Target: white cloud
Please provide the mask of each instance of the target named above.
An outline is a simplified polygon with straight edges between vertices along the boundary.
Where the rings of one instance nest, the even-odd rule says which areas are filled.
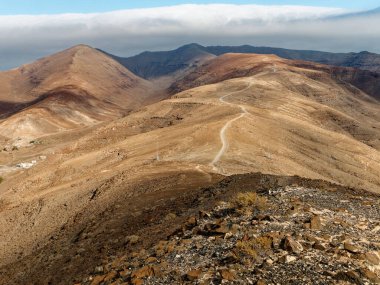
[[[372,50],[377,52],[380,45],[380,18],[378,14],[343,17],[335,17],[346,14],[345,10],[333,8],[293,6],[227,5],[214,4],[210,5],[185,5],[157,8],[126,10],[95,14],[81,14],[0,16],[0,65],[8,67],[15,66],[25,61],[80,43],[84,43],[122,55],[129,55],[142,50],[154,50],[173,47],[190,42],[215,45],[250,44],[305,49],[318,49],[336,51]]]

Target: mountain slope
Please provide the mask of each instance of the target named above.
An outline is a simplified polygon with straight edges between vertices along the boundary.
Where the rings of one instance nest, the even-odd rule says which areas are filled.
[[[170,92],[175,93],[191,88],[207,84],[219,82],[228,79],[254,75],[259,72],[261,72],[263,68],[271,70],[277,70],[277,65],[285,64],[289,67],[301,68],[297,71],[304,69],[309,70],[315,70],[315,73],[307,72],[304,74],[317,80],[319,76],[330,77],[355,86],[375,98],[380,100],[380,75],[369,71],[347,68],[334,67],[325,65],[315,64],[310,62],[296,61],[288,61],[279,57],[270,55],[232,54],[233,53],[220,56],[213,60],[207,62],[192,72],[189,72],[170,87]]]
[[[335,53],[304,50],[293,50],[280,48],[264,47],[257,47],[248,45],[238,46],[210,46],[206,47],[196,44],[189,44],[172,51],[150,52],[145,52],[135,56],[124,58],[110,55],[116,60],[138,75],[144,78],[153,78],[171,74],[179,70],[187,69],[194,62],[202,58],[201,63],[216,56],[222,55],[228,53],[243,53],[266,54],[273,54],[288,59],[302,60],[315,62],[337,66],[352,67],[380,73],[380,55],[373,53],[366,52],[354,53]]]
[[[0,97],[1,105],[6,107],[1,109],[1,116],[4,120],[0,121],[0,134],[12,138],[29,135],[36,136],[76,127],[82,125],[88,125],[107,120],[116,118],[131,110],[157,100],[151,83],[136,76],[114,60],[100,52],[87,46],[80,45],[13,70],[0,73]]]
[[[229,53],[244,53],[267,54],[273,54],[281,57],[287,59],[310,61],[325,64],[336,66],[351,67],[358,68],[375,72],[380,72],[380,55],[364,51],[359,53],[336,53],[315,51],[303,50],[295,50],[267,47],[257,47],[246,45],[242,46],[211,46],[206,48],[207,51],[213,54],[218,55]]]
[[[108,285],[129,280],[133,283],[158,284],[229,284],[380,284],[380,246],[378,242],[378,224],[376,220],[380,213],[379,195],[373,195],[321,181],[304,179],[299,177],[275,176],[255,173],[228,177],[220,182],[186,197],[188,202],[184,209],[179,206],[178,216],[171,212],[167,214],[172,220],[163,220],[156,225],[147,226],[148,229],[133,231],[133,243],[125,249],[121,256],[113,259],[107,266],[82,278],[78,275],[76,280],[79,284],[88,285],[87,280],[92,279]],[[151,231],[157,232],[158,226],[163,230],[151,240]]]
[[[4,165],[11,167],[24,162],[36,161],[33,167],[1,174],[6,178],[0,185],[0,272],[9,277],[0,279],[0,284],[19,284],[38,283],[67,284],[93,273],[95,267],[113,262],[115,256],[124,256],[126,250],[132,249],[134,237],[129,237],[139,231],[150,234],[142,241],[147,244],[170,233],[168,228],[163,229],[160,223],[171,224],[184,210],[214,197],[213,192],[205,190],[205,197],[194,197],[204,189],[230,175],[257,172],[281,176],[280,181],[287,181],[286,177],[295,175],[373,192],[380,193],[380,103],[344,80],[346,68],[334,75],[329,67],[309,63],[285,60],[273,55],[227,54],[213,60],[193,71],[188,81],[184,77],[177,85],[182,92],[174,94],[171,98],[140,108],[122,118],[86,129],[74,130],[44,137],[41,142],[28,149],[0,153]],[[270,183],[268,176],[259,175],[260,183]],[[249,190],[249,184],[241,183],[242,190]],[[141,225],[151,225],[150,231]],[[318,187],[311,183],[306,188]],[[338,186],[330,186],[337,189],[346,189]],[[335,208],[340,213],[338,203]]]

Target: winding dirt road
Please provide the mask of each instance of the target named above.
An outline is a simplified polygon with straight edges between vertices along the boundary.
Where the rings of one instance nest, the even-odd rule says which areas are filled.
[[[226,133],[231,124],[247,115],[249,113],[244,106],[231,103],[225,100],[226,98],[235,94],[243,92],[251,88],[251,87],[253,83],[251,81],[248,86],[242,90],[232,92],[219,98],[219,100],[221,103],[229,105],[235,108],[238,107],[241,109],[241,114],[238,116],[230,120],[224,125],[220,131],[220,138],[222,145],[221,149],[219,151],[210,164],[212,166],[213,170],[214,171],[222,173],[224,172],[215,165],[217,164],[228,149],[229,145],[228,140],[226,136]]]

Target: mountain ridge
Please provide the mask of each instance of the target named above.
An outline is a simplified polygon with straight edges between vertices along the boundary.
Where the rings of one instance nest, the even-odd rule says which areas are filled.
[[[144,78],[153,78],[171,74],[175,72],[190,67],[187,63],[190,58],[183,59],[181,56],[184,52],[192,51],[189,55],[198,56],[206,54],[210,58],[227,53],[245,53],[268,54],[274,54],[287,59],[311,61],[331,65],[357,68],[376,72],[380,72],[380,55],[368,52],[335,53],[309,50],[295,50],[282,48],[264,47],[257,47],[249,45],[235,46],[204,46],[194,43],[185,45],[174,50],[153,52],[146,52],[130,57],[122,57],[110,55],[116,60],[138,75]],[[148,54],[151,60],[145,59]],[[160,65],[157,65],[157,58],[160,62]],[[173,58],[173,55],[178,56]]]
[[[151,248],[133,253],[135,242],[149,243],[172,237],[182,244],[182,223],[177,222],[187,210],[196,212],[214,208],[198,207],[203,203],[216,205],[215,214],[220,210],[230,218],[238,218],[237,226],[244,226],[238,239],[256,244],[256,234],[245,235],[245,228],[252,230],[257,221],[263,226],[253,229],[266,230],[266,225],[285,231],[290,222],[292,239],[309,248],[303,252],[311,255],[316,249],[306,241],[306,235],[297,236],[311,228],[311,214],[321,212],[331,226],[319,236],[332,235],[325,240],[327,250],[317,255],[322,258],[331,252],[334,274],[323,275],[321,281],[335,275],[339,279],[348,277],[336,264],[355,262],[355,266],[345,267],[356,271],[348,275],[362,274],[358,253],[351,253],[342,248],[347,235],[337,236],[336,230],[351,230],[365,215],[366,236],[377,238],[376,230],[379,207],[374,193],[380,193],[380,102],[353,85],[357,69],[334,67],[310,62],[289,60],[273,55],[228,53],[191,67],[183,74],[171,78],[177,88],[172,96],[159,101],[137,107],[119,117],[115,108],[121,99],[116,92],[132,83],[147,82],[135,76],[124,78],[119,71],[129,74],[123,66],[103,54],[101,58],[80,48],[85,54],[75,59],[76,65],[68,75],[61,67],[47,68],[49,62],[37,66],[38,73],[32,68],[24,70],[25,88],[34,87],[36,97],[21,93],[13,103],[44,95],[44,99],[1,121],[9,124],[0,129],[25,136],[26,132],[15,119],[23,120],[33,115],[36,123],[49,121],[44,134],[24,145],[11,144],[0,134],[3,150],[0,154],[0,214],[0,284],[89,284],[133,281],[142,285],[148,276],[133,277],[142,272],[152,272],[150,265],[163,255],[151,253]],[[269,211],[284,207],[284,213],[263,212],[265,216],[242,217],[220,207],[215,189],[237,191],[255,189],[268,189],[266,197],[277,201]],[[211,224],[195,232],[186,230],[184,236],[193,239],[214,235],[221,222],[213,219]],[[277,251],[262,256],[273,258],[271,265],[278,266],[296,258],[303,262],[302,255],[279,256]],[[82,116],[75,128],[67,127],[63,132],[51,132],[50,128],[72,123],[74,109]],[[88,118],[87,113],[98,116],[108,110],[113,117],[100,123],[83,124]],[[230,243],[231,234],[206,240],[211,244]],[[352,221],[351,205],[347,200],[354,203],[357,216]],[[116,263],[119,258],[135,257],[127,262]],[[269,269],[265,263],[257,265],[264,279],[262,268]],[[10,78],[8,73],[0,75],[6,84]],[[194,252],[183,242],[185,247],[173,248]],[[116,265],[114,276],[103,276],[114,273],[107,271]],[[288,272],[296,262],[289,264],[283,272]],[[42,81],[50,88],[38,89]],[[363,247],[366,251],[376,248],[372,245]],[[182,278],[187,271],[173,274]],[[177,258],[168,252],[164,257]],[[200,47],[189,47],[191,53]],[[61,57],[55,63],[69,60]],[[299,216],[292,215],[303,208]],[[356,239],[351,245],[361,245]],[[314,280],[315,273],[306,276]],[[51,112],[61,115],[52,118]],[[366,82],[360,75],[358,81]],[[280,250],[289,250],[288,245]],[[254,271],[250,268],[247,277]],[[357,237],[356,232],[349,237]]]

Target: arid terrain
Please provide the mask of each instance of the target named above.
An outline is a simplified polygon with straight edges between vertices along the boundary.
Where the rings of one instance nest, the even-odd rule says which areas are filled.
[[[180,284],[186,282],[197,284],[221,284],[217,283],[200,283],[198,277],[205,273],[240,284],[320,284],[350,284],[377,284],[379,276],[378,241],[380,178],[380,125],[379,78],[357,69],[327,66],[315,63],[289,60],[273,55],[229,54],[206,58],[169,76],[148,80],[138,77],[106,54],[86,46],[78,46],[19,68],[0,73],[0,141],[2,145],[0,155],[0,284],[125,284]],[[180,250],[199,256],[197,242],[206,245],[215,239],[197,240],[206,235],[193,232],[187,236],[174,231],[192,216],[197,216],[199,210],[211,212],[210,221],[201,219],[200,229],[208,223],[216,224],[231,220],[243,226],[231,236],[231,243],[223,245],[226,232],[218,233],[216,239],[224,250],[236,248],[238,242],[264,236],[264,232],[279,231],[279,241],[288,238],[308,249],[307,253],[295,252],[283,245],[255,249],[258,255],[251,257],[240,243],[241,267],[227,261],[223,269],[235,276],[233,281],[221,275],[219,260],[208,259],[211,263],[206,266],[203,259],[194,260],[194,265],[184,256],[182,269],[174,268],[175,259]],[[305,282],[290,280],[283,276],[270,274],[270,268],[259,269],[264,262],[275,264],[273,271],[288,270],[288,258],[297,263],[312,259],[318,241],[328,253],[325,259],[318,252],[319,263],[336,264],[317,272],[331,272],[313,283],[311,273],[305,274]],[[264,229],[260,219],[252,213],[257,205],[248,203],[243,211],[217,217],[217,203],[222,200],[228,204],[235,194],[248,191],[261,192],[270,208],[259,209],[264,216],[269,214],[268,228]],[[149,250],[161,241],[184,243],[182,249],[174,248],[173,255],[152,255]],[[137,276],[132,273],[148,264],[166,262],[160,269],[168,279],[152,279],[152,272]],[[346,222],[350,228],[354,221],[365,223],[363,241],[358,241],[358,232],[339,230],[338,224]],[[313,213],[319,216],[327,226],[318,234],[306,226]],[[188,280],[183,275],[204,266],[195,279]],[[291,203],[297,204],[296,216],[285,216]],[[368,267],[364,257],[368,252],[375,255]],[[146,263],[141,250],[149,251],[146,256],[155,258]],[[343,249],[346,243],[360,249]],[[234,189],[229,192],[231,180],[235,181]],[[210,189],[223,189],[214,195]],[[252,222],[251,230],[243,221]],[[288,250],[293,257],[285,257]],[[245,266],[249,272],[238,269]],[[120,274],[130,268],[130,273]]]

